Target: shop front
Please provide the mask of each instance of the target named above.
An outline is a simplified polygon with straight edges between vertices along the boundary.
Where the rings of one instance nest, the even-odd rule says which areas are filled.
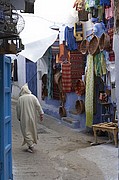
[[[57,39],[54,43],[49,49],[48,64],[47,82],[43,82],[43,86],[46,90],[42,89],[43,99],[44,103],[49,105],[53,104],[52,109],[44,108],[44,111],[49,114],[53,115],[59,119],[64,123],[74,128],[82,129],[87,128],[92,128],[92,125],[100,123],[104,123],[115,122],[115,113],[117,113],[117,102],[115,92],[115,54],[113,48],[114,26],[114,5],[113,1],[105,2],[99,1],[100,2],[91,1],[92,3],[88,4],[88,1],[81,3],[81,1],[75,1],[73,8],[74,8],[78,14],[78,21],[74,23],[74,26],[67,25],[63,24],[59,30],[59,35]],[[53,108],[57,110],[53,114]]]

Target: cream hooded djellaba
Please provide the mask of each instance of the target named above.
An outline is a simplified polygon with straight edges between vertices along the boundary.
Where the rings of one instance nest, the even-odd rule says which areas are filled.
[[[17,116],[17,118],[20,122],[21,131],[24,139],[22,146],[23,145],[27,144],[28,147],[33,145],[34,143],[37,144],[37,138],[38,140],[37,131],[37,122],[39,118],[40,120],[40,115],[44,113],[40,104],[36,96],[33,95],[29,89],[27,84],[23,85],[25,86],[22,86],[19,96],[16,108]]]

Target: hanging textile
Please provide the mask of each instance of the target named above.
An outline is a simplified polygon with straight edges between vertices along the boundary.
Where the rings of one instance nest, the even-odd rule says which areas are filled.
[[[110,37],[110,44],[109,57],[109,61],[115,61],[115,56],[112,46],[113,48],[113,42],[114,28],[114,17],[113,17],[109,19],[107,23],[107,28],[108,34]]]
[[[67,92],[65,93],[71,92],[72,87],[71,74],[71,63],[67,62],[65,64],[65,61],[62,65],[62,86],[63,92]]]
[[[65,31],[65,42],[66,44],[65,45],[67,46],[68,50],[71,50],[69,51],[73,50],[77,50],[78,48],[77,41],[76,43],[76,38],[74,36],[74,27],[70,28],[71,27],[66,26]]]
[[[71,70],[72,87],[72,91],[75,91],[75,86],[78,79],[82,79],[82,75],[84,74],[84,55],[83,55],[78,51],[71,51],[70,56]]]
[[[48,79],[47,83],[48,93],[48,97],[50,100],[53,96],[53,70],[52,66],[53,68],[52,54],[51,48],[49,48],[49,54],[48,67]]]
[[[106,19],[110,19],[110,18],[114,17],[114,0],[111,0],[111,7],[106,7],[105,10],[105,17]]]
[[[111,4],[111,0],[100,0],[100,5],[104,6],[102,5],[106,6],[109,6],[110,8]]]
[[[57,38],[55,41],[52,45],[51,47],[52,53],[52,55],[55,55],[59,53],[59,34]]]
[[[103,52],[100,52],[100,53],[94,56],[94,67],[95,75],[98,76],[102,76],[106,74],[106,62],[105,61]]]
[[[87,127],[91,127],[93,123],[93,104],[94,88],[94,78],[93,63],[93,56],[89,54],[87,57],[87,66],[86,81],[86,91],[85,102],[86,118],[86,125]]]
[[[104,7],[102,6],[98,6],[98,14],[99,22],[102,21],[103,21],[104,15]]]
[[[101,37],[102,34],[105,33],[106,28],[105,30],[105,24],[102,22],[98,22],[94,24],[93,29],[94,34],[98,37]],[[92,17],[92,19],[93,19],[93,18]]]
[[[68,50],[67,49],[64,44],[60,44],[59,47],[59,61],[57,62],[61,63],[67,60],[70,61],[70,51]]]
[[[14,81],[18,81],[18,72],[17,63],[17,59],[15,59],[12,64],[12,80]]]
[[[91,7],[94,7],[99,6],[99,0],[85,0],[85,8],[86,10],[90,10]]]
[[[76,39],[76,41],[82,41],[83,39],[83,24],[81,22],[80,24],[76,23],[74,25],[74,36]]]

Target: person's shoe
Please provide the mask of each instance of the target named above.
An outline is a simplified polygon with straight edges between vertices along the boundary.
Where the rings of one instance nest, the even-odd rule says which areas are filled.
[[[32,148],[34,149],[35,144],[33,144],[29,147]]]
[[[33,153],[33,150],[29,147],[27,150],[28,152]]]

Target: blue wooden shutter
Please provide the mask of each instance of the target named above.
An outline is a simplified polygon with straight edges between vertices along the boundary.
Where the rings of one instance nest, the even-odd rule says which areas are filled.
[[[0,180],[11,180],[13,179],[12,174],[12,143],[11,118],[11,59],[3,55],[0,55]]]

